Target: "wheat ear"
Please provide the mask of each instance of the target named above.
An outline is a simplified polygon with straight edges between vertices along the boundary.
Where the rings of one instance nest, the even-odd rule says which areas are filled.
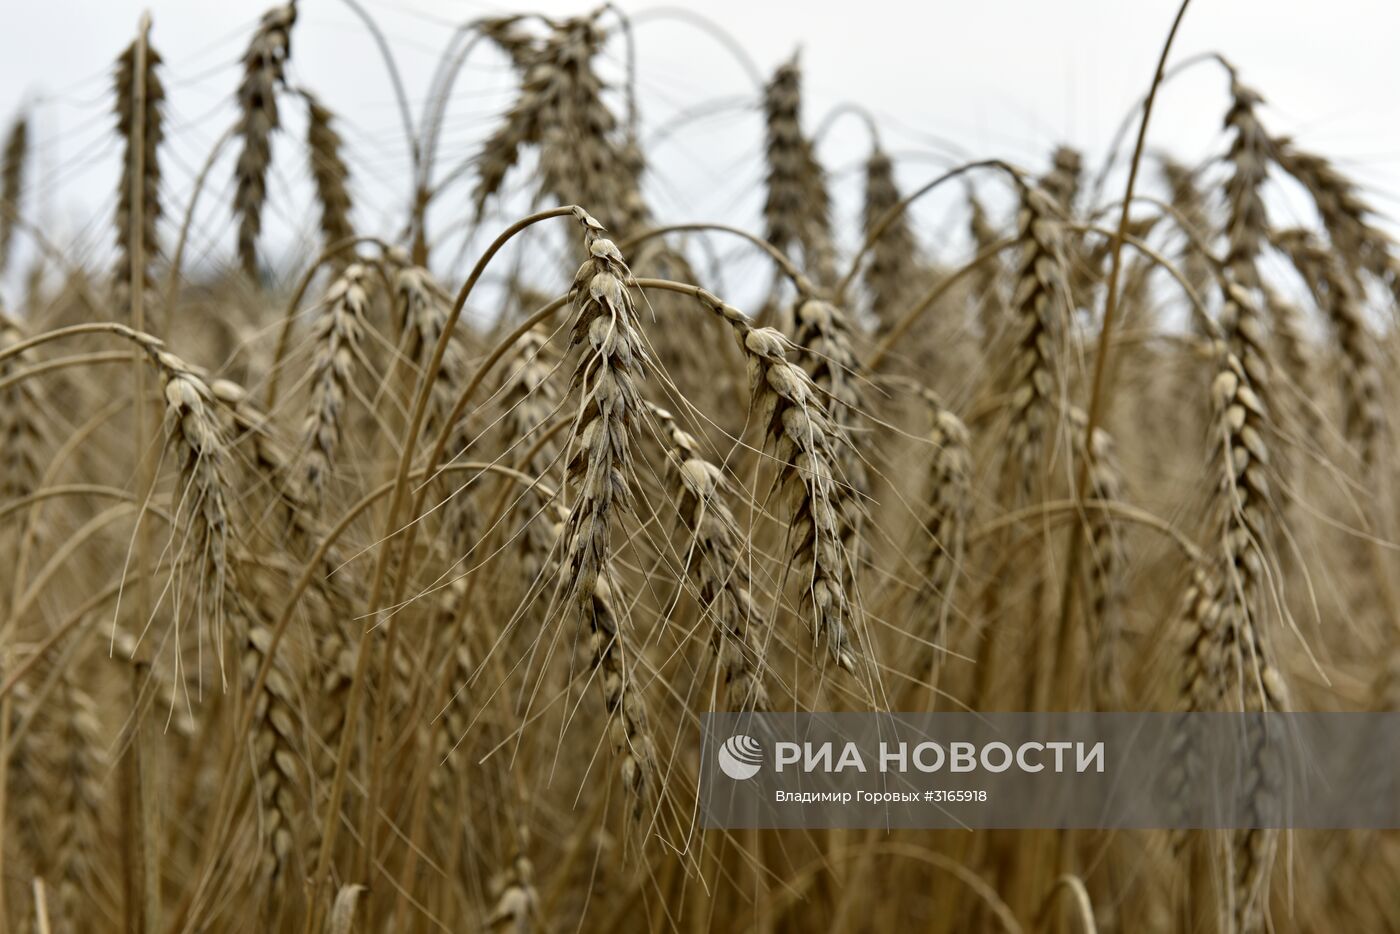
[[[320,226],[326,247],[341,243],[355,237],[355,230],[351,220],[352,201],[348,187],[349,171],[343,152],[343,141],[333,125],[333,114],[312,93],[302,92],[307,105],[307,144],[310,171],[320,209]]]
[[[280,86],[285,85],[285,67],[291,53],[290,33],[297,16],[296,3],[292,2],[269,10],[264,14],[243,58],[244,73],[238,92],[239,119],[237,132],[242,142],[242,149],[236,162],[234,212],[239,223],[237,247],[240,264],[250,279],[257,276],[257,243],[262,227],[262,215],[267,193],[267,178],[271,161],[271,137],[280,125],[277,95]]]
[[[645,378],[650,356],[638,327],[636,311],[629,289],[630,272],[615,244],[603,236],[602,226],[586,215],[583,222],[587,257],[576,274],[570,291],[575,310],[570,347],[579,351],[572,384],[580,399],[571,443],[567,485],[574,497],[564,543],[565,562],[571,576],[566,589],[578,604],[586,608],[611,554],[610,536],[615,515],[630,508],[630,475],[634,469],[630,448],[641,403],[638,383]]]
[[[5,138],[3,152],[0,156],[0,277],[7,271],[15,232],[19,219],[29,150],[28,141],[28,118],[20,115],[12,124]]]
[[[740,552],[741,530],[725,499],[728,488],[722,469],[699,454],[697,439],[679,428],[669,412],[653,407],[652,411],[672,445],[668,464],[677,512],[689,537],[684,546],[686,569],[698,591],[700,606],[712,623],[710,645],[723,670],[731,704],[737,710],[767,710],[772,708],[763,678],[764,652],[754,633],[762,617],[753,602],[749,563]]]
[[[114,274],[114,288],[119,316],[130,317],[132,304],[131,283],[139,280],[147,291],[153,286],[152,264],[158,255],[157,227],[161,214],[160,190],[159,146],[163,139],[165,91],[158,72],[162,59],[145,39],[137,39],[118,58],[115,81],[117,129],[124,142],[124,158],[117,199],[116,220],[118,258]],[[143,203],[140,207],[141,231],[132,231],[131,218],[137,206],[132,204],[134,174],[140,172]],[[137,77],[138,47],[144,45],[143,61],[141,111],[137,112]],[[139,236],[143,269],[132,270],[138,254],[132,239]]]
[[[346,406],[351,393],[368,303],[364,268],[357,263],[346,267],[325,298],[323,314],[318,318],[313,336],[316,349],[311,370],[311,396],[302,431],[305,462],[304,480],[307,499],[314,506],[319,506],[335,462],[335,456],[340,443]]]
[[[1037,188],[1024,187],[1018,222],[1019,259],[1014,296],[1011,305],[1014,333],[1009,384],[1011,410],[1007,465],[1014,468],[1020,490],[1028,494],[1043,472],[1045,438],[1056,412],[1063,365],[1063,349],[1068,314],[1061,233],[1049,195]]]

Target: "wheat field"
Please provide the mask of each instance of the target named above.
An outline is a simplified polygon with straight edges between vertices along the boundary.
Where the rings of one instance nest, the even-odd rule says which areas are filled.
[[[524,14],[465,22],[444,55],[411,139],[414,190],[379,224],[361,202],[339,116],[289,68],[299,41],[297,3],[270,8],[245,36],[231,113],[189,182],[174,183],[158,22],[116,42],[106,95],[120,177],[111,209],[93,222],[114,261],[93,264],[42,223],[29,197],[38,142],[25,112],[14,115],[0,155],[0,272],[21,283],[0,318],[0,930],[19,932],[504,931],[1379,932],[1400,930],[1400,839],[1391,831],[718,831],[697,826],[699,716],[708,711],[1397,711],[1400,703],[1393,409],[1400,409],[1400,252],[1362,188],[1326,157],[1271,129],[1264,93],[1222,53],[1191,64],[1219,75],[1223,148],[1197,163],[1150,134],[1153,97],[1171,94],[1169,38],[1120,147],[1102,165],[1063,145],[1032,166],[991,159],[958,163],[912,188],[865,112],[841,128],[870,142],[855,174],[822,165],[797,55],[768,69],[747,103],[764,127],[753,149],[761,216],[699,216],[657,207],[637,99],[629,18],[612,5],[561,20]],[[467,151],[442,116],[481,58],[510,71],[510,99]],[[935,191],[957,250],[932,250],[910,216]],[[1314,207],[1304,226],[1278,222],[1275,187],[1295,186]],[[306,212],[306,240],[270,246],[268,219]],[[211,204],[220,219],[213,255],[201,243]],[[837,187],[860,200],[857,214],[837,209]]]

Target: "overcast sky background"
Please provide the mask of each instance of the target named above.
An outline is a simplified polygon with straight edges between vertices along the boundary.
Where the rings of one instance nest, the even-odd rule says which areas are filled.
[[[1058,142],[1078,146],[1094,168],[1131,103],[1146,89],[1177,0],[986,0],[919,4],[886,0],[816,4],[712,0],[702,12],[731,32],[765,75],[800,45],[806,78],[806,124],[813,130],[834,105],[853,101],[874,113],[906,190],[937,174],[951,147],[973,157],[1000,156],[1039,171]],[[242,0],[52,0],[13,9],[0,43],[0,112],[30,109],[37,146],[26,208],[77,255],[99,264],[110,251],[110,220],[119,154],[110,118],[110,64],[134,31],[143,8],[154,16],[153,43],[165,58],[170,140],[164,161],[168,204],[183,205],[214,140],[233,122],[240,55],[264,4]],[[1171,60],[1219,50],[1266,96],[1266,125],[1334,158],[1364,184],[1377,209],[1400,215],[1400,68],[1392,47],[1400,29],[1400,4],[1378,0],[1290,3],[1273,0],[1196,0],[1186,17]],[[692,121],[650,149],[653,173],[648,192],[664,220],[725,221],[759,230],[762,131],[752,79],[721,44],[693,26],[648,10],[653,3],[622,3],[636,18],[639,91],[646,136],[680,112],[722,98],[748,97],[749,105]],[[401,222],[408,189],[407,148],[383,64],[366,31],[342,0],[302,0],[293,38],[292,82],[316,90],[339,116],[350,151],[359,226],[388,234]],[[553,14],[578,13],[589,5],[543,0],[522,7],[459,0],[362,0],[390,39],[417,116],[438,56],[456,24],[482,15],[535,10]],[[1162,92],[1148,142],[1192,164],[1223,150],[1228,81],[1219,66],[1202,63],[1173,80]],[[470,157],[512,99],[509,71],[500,57],[484,50],[473,54],[457,85],[440,161],[442,172]],[[298,116],[289,102],[288,129],[276,146],[269,242],[274,246],[311,235]],[[821,139],[819,150],[848,213],[855,210],[869,136],[859,121],[844,117]],[[195,224],[194,259],[232,255],[230,154],[215,172]],[[920,209],[920,231],[931,244],[943,243],[963,222],[935,199]],[[434,227],[444,231],[463,213],[450,199],[438,213]],[[605,66],[620,74],[624,45],[612,42]]]

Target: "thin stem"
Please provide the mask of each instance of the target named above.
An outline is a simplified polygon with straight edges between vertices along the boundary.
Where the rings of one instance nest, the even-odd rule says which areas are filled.
[[[1100,421],[1106,382],[1105,376],[1112,345],[1111,337],[1118,310],[1118,288],[1122,265],[1122,247],[1126,237],[1130,209],[1145,147],[1146,135],[1157,92],[1164,78],[1167,58],[1191,0],[1182,0],[1162,49],[1152,83],[1144,105],[1116,233],[1112,244],[1110,269],[1099,343],[1096,354],[1084,432],[1083,455],[1079,462],[1072,494],[1077,502],[1083,500],[1093,449],[1092,439]],[[1076,522],[1070,532],[1070,545],[1067,557],[1061,599],[1056,671],[1065,671],[1070,649],[1069,620],[1074,601],[1075,581],[1083,545],[1084,524]]]
[[[646,22],[668,19],[684,22],[709,35],[725,48],[746,74],[756,89],[762,91],[766,82],[761,70],[747,51],[732,34],[710,19],[687,8],[670,6],[650,7],[633,15],[632,23],[635,28]]]
[[[800,293],[810,293],[813,287],[810,281],[784,253],[768,241],[740,228],[716,223],[691,223],[666,226],[641,232],[619,243],[618,248],[625,256],[636,246],[650,239],[672,233],[689,232],[715,232],[732,234],[748,241],[768,255],[784,274],[789,278]]]
[[[407,487],[412,459],[422,427],[430,392],[438,376],[444,355],[467,299],[496,253],[518,233],[543,220],[564,216],[585,217],[582,208],[565,206],[533,214],[514,223],[497,237],[480,258],[461,288],[444,324],[430,360],[420,376],[413,411],[406,432],[371,585],[367,619],[377,619],[386,575]],[[338,817],[343,796],[350,742],[356,731],[360,706],[363,698],[370,642],[375,626],[366,627],[361,637],[355,673],[351,683],[337,764],[327,805],[324,836],[310,890],[311,905],[307,915],[307,933],[317,930],[323,902],[322,891],[328,877],[330,859],[339,825]],[[397,626],[389,626],[384,665],[390,664]],[[416,523],[411,523],[403,555],[409,555]],[[378,790],[374,783],[372,770],[368,800],[372,809]],[[374,762],[373,750],[379,746],[378,729],[372,733],[370,763]],[[368,834],[363,840],[366,850],[374,845]],[[458,412],[443,426],[445,432]],[[376,811],[371,809],[366,812],[371,820]],[[377,704],[376,719],[382,706]]]
[[[206,181],[224,147],[234,136],[238,129],[237,124],[228,127],[215,144],[196,178],[182,221],[167,275],[164,306],[165,318],[162,323],[167,331],[174,316],[175,301],[188,237],[198,200],[205,187]]]
[[[846,293],[859,270],[862,260],[891,224],[911,206],[913,202],[945,182],[957,178],[974,169],[987,168],[1000,169],[1009,173],[1018,186],[1024,186],[1021,171],[999,159],[992,159],[968,163],[948,171],[916,190],[885,211],[874,225],[862,246],[852,259],[850,268],[835,288],[835,294],[838,304]]]
[[[382,31],[375,21],[357,0],[342,0],[363,22],[370,33],[386,66],[395,96],[402,123],[406,142],[409,147],[412,166],[411,178],[416,178],[421,161],[421,153],[418,139],[414,127],[406,90],[394,56]]]

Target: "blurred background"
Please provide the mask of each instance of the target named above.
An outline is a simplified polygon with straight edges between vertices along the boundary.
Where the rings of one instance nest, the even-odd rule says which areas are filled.
[[[832,174],[838,214],[859,211],[860,163],[870,147],[869,131],[846,105],[857,104],[872,115],[906,192],[955,162],[998,155],[1039,173],[1058,143],[1080,148],[1093,172],[1146,86],[1177,4],[1174,0],[1032,2],[1012,0],[916,5],[888,0],[807,5],[717,0],[704,6],[704,17],[727,32],[719,35],[684,8],[622,3],[635,25],[637,91],[649,165],[647,196],[663,221],[720,221],[760,230],[762,126],[756,84],[799,48],[805,73],[805,124],[819,136],[819,156]],[[215,141],[233,121],[240,55],[263,5],[193,0],[63,0],[18,7],[0,43],[0,120],[28,111],[35,154],[25,187],[26,208],[74,258],[100,267],[112,251],[110,221],[120,157],[110,97],[111,64],[148,9],[153,17],[153,43],[166,60],[168,138],[164,155],[165,197],[182,206]],[[1400,183],[1400,131],[1393,50],[1371,37],[1400,35],[1400,4],[1367,0],[1285,4],[1256,2],[1198,2],[1188,11],[1172,59],[1179,64],[1207,50],[1225,54],[1266,98],[1265,120],[1272,132],[1294,135],[1359,180],[1382,215],[1394,215]],[[315,89],[336,115],[347,144],[358,221],[370,230],[401,227],[411,189],[407,133],[380,50],[355,9],[342,0],[301,0],[289,82]],[[435,250],[434,263],[446,274],[473,243],[466,206],[473,178],[471,158],[513,99],[510,70],[503,56],[482,42],[468,54],[447,109],[437,175],[455,177],[456,194],[438,199],[432,226],[450,246]],[[529,10],[558,15],[583,12],[587,3],[544,0],[520,7],[455,0],[359,0],[387,38],[414,124],[420,122],[434,70],[457,26],[476,17]],[[1148,142],[1190,162],[1223,153],[1228,79],[1217,63],[1201,61],[1173,78],[1159,100]],[[286,106],[274,153],[270,206],[263,243],[269,257],[316,238],[305,166],[300,150],[302,108]],[[228,147],[194,218],[190,266],[227,261],[234,243],[229,210],[233,148]],[[947,229],[947,203],[933,197],[917,210],[923,242],[936,250],[962,238],[962,223]],[[1308,219],[1303,200],[1275,191],[1279,223]],[[626,44],[618,38],[605,55],[613,80],[625,76]]]

